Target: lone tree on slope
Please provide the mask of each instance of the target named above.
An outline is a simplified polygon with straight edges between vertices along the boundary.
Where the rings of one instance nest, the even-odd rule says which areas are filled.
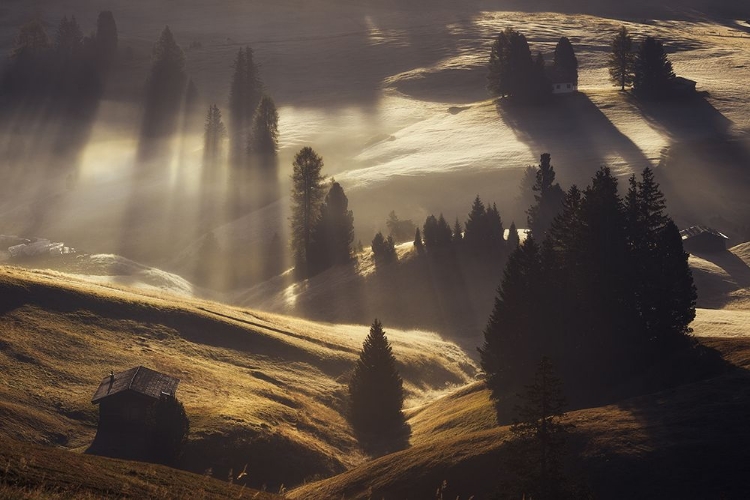
[[[623,92],[625,87],[633,84],[635,61],[635,57],[633,51],[633,44],[632,39],[624,25],[614,38],[611,45],[611,53],[609,57],[609,69],[610,77],[614,84],[620,87]]]
[[[269,96],[264,95],[261,99],[254,114],[249,146],[249,150],[254,153],[264,156],[274,156],[278,149],[278,113],[274,102]]]
[[[325,195],[324,177],[321,173],[323,165],[323,159],[310,147],[303,147],[295,156],[293,163],[292,186],[292,214],[290,218],[291,226],[291,243],[298,276],[305,277],[308,271],[307,267],[309,258],[312,251],[312,232],[320,213],[320,207]]]
[[[379,320],[375,319],[364,342],[349,385],[350,420],[355,430],[367,443],[370,439],[374,441],[386,437],[396,437],[405,427],[405,420],[402,409],[404,399],[403,384],[396,366],[396,361],[392,349]]]

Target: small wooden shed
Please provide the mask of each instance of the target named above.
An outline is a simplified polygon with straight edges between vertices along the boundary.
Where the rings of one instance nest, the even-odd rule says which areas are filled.
[[[727,248],[728,237],[716,230],[705,226],[694,226],[680,231],[684,250],[692,254],[711,253],[725,251]]]
[[[103,378],[92,399],[92,403],[99,405],[99,420],[97,432],[92,448],[92,452],[111,456],[128,457],[138,457],[145,451],[147,444],[147,417],[150,409],[161,397],[175,397],[179,379],[141,366],[117,373],[113,373]]]

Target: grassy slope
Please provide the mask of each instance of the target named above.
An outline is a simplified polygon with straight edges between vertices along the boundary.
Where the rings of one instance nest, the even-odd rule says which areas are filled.
[[[95,434],[96,410],[89,400],[100,380],[112,369],[116,371],[141,364],[181,378],[178,394],[191,418],[192,435],[182,467],[201,472],[211,467],[216,477],[226,477],[229,469],[240,470],[248,463],[249,485],[291,485],[315,475],[328,476],[364,460],[344,416],[345,377],[352,365],[368,328],[342,325],[326,325],[228,307],[214,303],[145,295],[86,283],[58,273],[25,271],[13,268],[0,268],[0,370],[7,375],[0,381],[0,436],[36,443],[55,444],[84,451]],[[421,403],[432,391],[468,382],[475,369],[470,360],[454,345],[424,332],[402,332],[386,329],[404,375],[410,405]]]
[[[618,404],[569,412],[567,421],[576,425],[570,439],[571,447],[578,459],[569,465],[574,473],[584,475],[598,498],[745,498],[749,492],[743,467],[750,458],[750,430],[745,426],[750,414],[750,378],[744,370],[750,366],[750,339],[702,339],[707,346],[720,350],[738,368],[732,373],[654,394],[630,399]],[[448,483],[444,498],[486,498],[506,479],[502,464],[508,458],[504,442],[509,436],[508,427],[497,427],[487,391],[478,382],[433,403],[421,411],[413,413],[409,421],[413,430],[413,448],[368,463],[333,478],[301,487],[291,492],[291,498],[431,498],[444,480]]]
[[[141,499],[148,498],[159,499],[174,498],[203,500],[231,498],[270,500],[279,496],[234,485],[205,476],[197,475],[167,467],[79,454],[53,448],[15,441],[0,436],[0,500],[35,499],[93,499],[104,498]]]

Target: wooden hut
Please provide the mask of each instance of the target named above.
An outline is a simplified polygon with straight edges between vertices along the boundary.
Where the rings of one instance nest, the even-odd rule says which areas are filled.
[[[126,458],[137,458],[146,453],[147,444],[147,419],[150,408],[162,397],[174,397],[180,379],[143,367],[139,366],[119,373],[113,373],[103,378],[92,399],[92,403],[99,405],[99,420],[97,432],[92,448],[93,453]]]

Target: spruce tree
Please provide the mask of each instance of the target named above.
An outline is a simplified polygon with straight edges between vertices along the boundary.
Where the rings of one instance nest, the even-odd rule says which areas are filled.
[[[613,40],[611,44],[611,52],[609,58],[609,71],[610,77],[613,83],[624,91],[625,87],[633,84],[635,60],[635,56],[633,52],[633,44],[632,39],[626,28],[622,26]]]
[[[572,45],[567,37],[561,37],[556,46],[554,54],[554,71],[559,81],[564,82],[570,82],[578,85],[578,62]]]
[[[420,230],[419,228],[416,228],[415,232],[415,236],[413,244],[414,248],[418,255],[420,255],[424,253],[424,246]]]
[[[649,36],[641,45],[635,61],[635,68],[633,85],[636,92],[643,97],[661,98],[666,97],[670,92],[675,75],[670,61],[669,61],[661,41]]]
[[[385,263],[395,262],[397,257],[394,240],[390,235],[386,239],[381,232],[378,232],[373,239],[371,245],[373,256],[376,262]]]
[[[464,238],[466,242],[466,246],[475,251],[481,251],[486,248],[489,237],[489,229],[487,216],[485,207],[478,194],[473,203],[465,225],[465,231]]]
[[[365,340],[349,384],[349,414],[352,425],[360,437],[365,441],[373,441],[398,434],[406,424],[402,409],[404,398],[403,385],[390,344],[380,322],[375,319]]]
[[[214,104],[209,107],[206,119],[204,134],[204,166],[211,168],[215,168],[218,164],[222,155],[222,145],[223,141],[226,136],[226,129],[222,119],[221,110]]]
[[[437,218],[433,215],[429,215],[426,219],[423,228],[422,235],[425,249],[430,252],[437,249],[439,245],[438,228],[438,223]]]
[[[539,339],[537,300],[540,288],[544,285],[540,276],[541,262],[540,249],[532,238],[527,238],[521,246],[511,254],[506,265],[491,315],[484,331],[484,342],[480,350],[481,366],[486,376],[486,382],[494,400],[499,400],[509,391],[516,390],[522,382],[532,377],[534,360],[541,356]]]
[[[251,152],[264,156],[274,156],[278,149],[278,113],[275,105],[272,99],[265,94],[261,99],[254,114],[249,148]]]
[[[81,50],[83,42],[83,34],[79,25],[74,16],[69,20],[66,16],[60,21],[56,35],[54,48],[61,57],[70,57],[77,53]]]
[[[544,355],[536,366],[533,382],[525,387],[525,391],[518,395],[519,403],[515,409],[517,415],[510,430],[515,439],[510,467],[516,473],[517,483],[514,488],[516,497],[525,496],[542,500],[554,500],[566,497],[563,470],[563,460],[565,452],[565,438],[568,426],[561,422],[565,415],[566,400],[563,393],[562,382],[555,374],[551,360]]]
[[[436,247],[447,248],[451,246],[452,238],[452,231],[450,227],[442,213],[441,213],[437,221],[436,229],[435,238]]]
[[[452,237],[453,239],[453,244],[458,245],[462,242],[463,238],[462,233],[462,228],[458,218],[456,218],[453,229],[453,233]]]
[[[185,59],[183,52],[177,44],[168,25],[162,32],[153,49],[152,56],[152,65],[147,85],[145,112],[142,133],[146,138],[152,138],[172,135],[174,131],[182,102],[187,78],[184,71]]]
[[[505,250],[504,228],[502,220],[496,205],[494,202],[491,208],[490,206],[486,212],[488,236],[488,250],[490,255],[495,256],[497,253]]]
[[[241,47],[238,51],[233,64],[233,72],[230,85],[229,106],[230,153],[230,159],[235,166],[241,164],[245,147],[245,135],[248,124],[247,121],[246,104],[247,98],[247,69],[246,52]]]
[[[117,57],[118,41],[118,32],[113,13],[110,11],[101,11],[98,16],[97,22],[96,39],[97,55],[101,67],[108,68]]]
[[[555,182],[556,175],[553,167],[551,164],[551,154],[545,153],[541,155],[539,167],[536,171],[536,181],[532,189],[535,193],[534,198],[536,203],[527,210],[528,217],[527,222],[532,235],[540,241],[544,238],[545,233],[560,209],[564,194],[558,183]]]
[[[323,165],[323,159],[310,147],[303,147],[296,155],[293,163],[292,186],[292,214],[290,218],[291,228],[291,244],[298,275],[304,278],[307,274],[308,257],[312,250],[312,232],[320,214],[320,206],[325,196],[324,177],[321,173]]]
[[[498,35],[491,48],[489,64],[488,89],[492,95],[499,97],[509,97],[516,96],[520,98],[528,97],[533,84],[534,66],[526,38],[521,34],[511,28],[508,28]]]
[[[348,263],[351,259],[352,245],[354,239],[353,212],[348,209],[348,200],[340,184],[334,181],[331,186],[320,209],[320,215],[315,223],[311,236],[311,250],[308,256],[310,274],[315,274],[324,270],[333,265]]]
[[[512,252],[517,249],[520,243],[520,237],[518,231],[516,227],[515,222],[512,222],[510,226],[509,231],[507,242],[508,250]]]

